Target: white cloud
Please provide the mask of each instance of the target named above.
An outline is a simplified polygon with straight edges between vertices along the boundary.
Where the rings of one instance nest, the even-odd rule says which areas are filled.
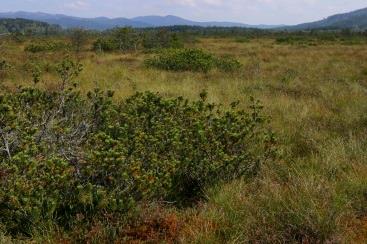
[[[78,0],[76,1],[75,1],[65,4],[65,7],[73,10],[82,10],[86,9],[89,5],[85,0]]]

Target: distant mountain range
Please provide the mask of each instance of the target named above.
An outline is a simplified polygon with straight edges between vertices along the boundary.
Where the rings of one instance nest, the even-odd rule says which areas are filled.
[[[38,12],[25,12],[22,11],[18,12],[14,12],[0,13],[0,18],[17,18],[33,20],[45,22],[51,24],[56,24],[64,28],[71,28],[80,27],[88,29],[104,30],[118,26],[146,27],[147,24],[125,18],[119,18],[111,19],[103,17],[93,18],[83,18],[70,16],[59,14],[50,14]]]
[[[248,28],[271,29],[301,30],[318,29],[343,29],[345,28],[363,30],[367,30],[367,8],[347,13],[334,15],[319,21],[291,26],[279,25],[249,25],[241,23],[231,22],[200,22],[184,19],[173,15],[163,16],[143,16],[129,19],[127,18],[108,18],[104,17],[90,18],[83,18],[70,16],[59,14],[50,14],[38,12],[22,12],[24,11],[14,12],[0,13],[0,19],[9,18],[19,18],[45,22],[51,24],[58,25],[64,28],[72,28],[79,27],[89,29],[104,30],[116,27],[129,26],[138,28],[149,27],[171,26],[178,25],[195,26],[208,27],[212,26],[223,27],[239,27]]]
[[[280,27],[280,25],[250,25],[241,23],[231,22],[220,22],[216,21],[208,22],[200,22],[188,20],[186,19],[171,15],[165,16],[157,16],[151,15],[153,16],[145,16],[133,18],[130,20],[136,21],[142,23],[146,23],[150,26],[156,27],[163,26],[169,26],[180,25],[193,26],[210,27],[208,26],[225,27],[240,27],[249,28],[270,29]]]
[[[27,19],[46,22],[46,23],[59,25],[64,28],[71,28],[80,27],[88,29],[104,30],[116,27],[127,26],[135,27],[139,28],[146,27],[172,26],[177,25],[199,26],[206,27],[212,26],[223,27],[237,27],[252,28],[269,29],[279,27],[279,25],[250,25],[232,22],[201,22],[193,21],[170,15],[166,16],[143,16],[130,19],[126,18],[108,18],[104,17],[90,18],[83,18],[70,16],[59,14],[50,14],[38,12],[26,12],[21,11],[15,12],[0,13],[0,18],[18,18]]]
[[[367,8],[358,10],[347,13],[334,15],[322,20],[293,26],[288,26],[284,28],[294,30],[300,30],[323,29],[350,29],[363,30],[367,30]]]

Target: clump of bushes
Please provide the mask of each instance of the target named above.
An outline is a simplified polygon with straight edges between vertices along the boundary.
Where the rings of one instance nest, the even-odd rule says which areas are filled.
[[[27,52],[35,53],[39,52],[56,51],[69,49],[71,47],[70,44],[67,44],[63,42],[49,41],[45,42],[32,43],[26,46],[24,50]]]
[[[86,97],[71,89],[63,89],[58,92],[51,92],[34,89],[23,89],[17,92],[0,96],[0,136],[5,139],[0,142],[0,223],[8,233],[30,235],[35,227],[51,222],[65,228],[70,227],[81,219],[85,222],[108,213],[122,218],[140,202],[159,200],[171,201],[178,205],[184,205],[200,197],[204,188],[210,185],[240,177],[251,178],[258,173],[263,163],[273,154],[274,136],[266,127],[266,118],[260,114],[261,107],[255,101],[248,112],[236,109],[236,103],[231,110],[225,110],[214,104],[205,103],[206,94],[202,92],[200,101],[190,102],[182,98],[166,99],[154,93],[138,93],[124,101],[116,102],[112,101],[113,92],[104,93],[98,90],[89,93]],[[71,70],[66,68],[59,74],[63,74]]]
[[[115,42],[110,38],[98,38],[93,44],[93,50],[95,51],[104,52],[102,51],[107,52],[111,51],[119,49],[118,48],[118,44]]]
[[[6,60],[1,60],[0,58],[0,72],[2,72],[7,70],[12,67],[11,66]]]
[[[5,70],[3,69],[7,68],[7,62],[4,60],[0,60],[0,70]]]
[[[180,37],[176,33],[163,29],[152,30],[140,32],[131,28],[125,28],[116,28],[112,30],[103,37],[97,39],[93,44],[93,51],[113,51],[117,50],[122,51],[128,51],[142,49],[147,50],[167,48],[183,48],[183,43]]]
[[[204,72],[208,72],[213,69],[216,68],[222,71],[231,72],[239,69],[241,66],[240,62],[230,57],[226,57],[220,58],[215,56],[200,49],[169,49],[165,50],[162,50],[155,56],[146,60],[145,62],[148,67],[152,67],[160,69],[175,71],[185,71]]]
[[[246,37],[239,37],[235,39],[235,42],[240,43],[249,43],[250,42],[250,38]]]
[[[318,42],[315,41],[318,41],[312,38],[299,36],[287,36],[285,37],[280,37],[276,39],[276,43],[278,44],[293,45],[308,45],[310,46],[317,45]]]
[[[242,65],[239,61],[234,58],[230,56],[224,56],[224,57],[216,59],[216,65],[219,70],[226,72],[231,72],[239,70],[242,66]]]
[[[293,36],[285,36],[277,38],[276,41],[277,44],[289,45],[308,46],[316,46],[320,44],[324,44],[332,42],[336,42],[339,40],[333,36],[325,35],[318,35],[304,36],[300,35],[300,36],[295,35]]]
[[[6,75],[7,71],[11,67],[7,61],[5,60],[1,60],[0,58],[0,81],[2,81]]]
[[[160,30],[156,30],[148,31],[143,34],[142,41],[142,45],[144,49],[151,49],[172,48],[182,48],[184,45],[182,39],[175,33],[162,29]]]
[[[112,32],[103,37],[99,38],[93,43],[93,47],[94,51],[112,51],[117,50],[122,51],[124,52],[133,50],[137,50],[140,43],[139,36],[137,32],[134,29],[126,27],[124,28],[116,28],[110,31]]]
[[[146,59],[146,64],[151,67],[168,70],[177,71],[196,71],[207,72],[215,67],[215,61],[214,56],[199,49],[169,49],[167,50],[162,50],[159,54],[152,58]]]

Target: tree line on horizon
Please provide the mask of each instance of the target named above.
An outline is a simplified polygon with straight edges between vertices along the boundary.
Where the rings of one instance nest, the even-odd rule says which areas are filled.
[[[166,31],[190,35],[215,36],[244,35],[260,36],[289,33],[295,34],[336,33],[342,34],[347,32],[355,34],[366,34],[367,30],[358,29],[330,27],[319,28],[311,29],[311,28],[303,30],[278,28],[270,29],[262,29],[242,27],[219,27],[211,26],[213,27],[191,26],[178,25],[176,26],[148,27],[142,28],[137,28],[126,26],[109,29],[102,31],[85,29],[88,33],[97,34],[102,33],[107,34],[117,29],[131,29],[139,33],[143,33],[164,30]],[[69,34],[76,29],[84,29],[82,28],[73,28],[65,29],[56,24],[51,24],[44,22],[19,18],[15,19],[0,18],[0,34],[15,34],[32,36],[33,35],[45,35],[47,36],[52,35]]]

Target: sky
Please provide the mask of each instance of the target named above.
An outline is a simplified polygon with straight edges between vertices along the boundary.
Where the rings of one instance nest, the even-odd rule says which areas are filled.
[[[367,7],[367,0],[0,0],[0,12],[23,11],[58,13],[82,17],[97,17],[101,16],[112,17],[125,17],[129,18],[138,16],[149,15],[175,15],[197,21],[231,21],[240,22],[248,24],[296,24],[318,20],[337,13],[341,13]]]

